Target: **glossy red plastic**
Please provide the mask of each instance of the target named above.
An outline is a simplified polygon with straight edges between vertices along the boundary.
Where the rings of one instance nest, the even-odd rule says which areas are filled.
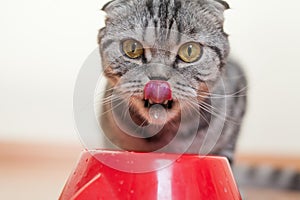
[[[230,167],[226,158],[194,155],[184,155],[148,153],[115,152],[105,151],[100,151],[95,153],[85,152],[83,153],[75,170],[70,177],[59,199],[62,200],[155,200],[241,200],[239,192],[234,180]],[[98,160],[104,160],[111,159],[120,161],[119,164],[124,169],[129,166],[128,162],[124,162],[124,157],[129,158],[135,163],[130,165],[131,172],[122,171],[109,167]],[[158,166],[159,169],[150,172],[136,173],[134,171],[142,166]],[[167,161],[171,161],[169,165],[162,168],[158,164]],[[111,156],[113,152],[115,156]]]

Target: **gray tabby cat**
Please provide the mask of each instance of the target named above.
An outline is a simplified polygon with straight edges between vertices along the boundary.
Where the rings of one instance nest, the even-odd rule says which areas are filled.
[[[138,151],[157,151],[183,153],[204,153],[225,156],[232,162],[235,147],[246,106],[246,89],[247,85],[244,73],[238,65],[228,59],[229,51],[228,37],[223,28],[223,12],[230,7],[226,2],[218,0],[115,0],[105,5],[103,9],[107,14],[106,27],[99,31],[99,45],[105,74],[108,80],[100,120],[107,139],[107,147]],[[253,186],[291,189],[300,190],[300,173],[290,170],[279,170],[267,167],[255,168],[247,166],[235,169],[240,186]]]
[[[246,91],[247,83],[242,69],[236,64],[228,59],[230,49],[227,35],[223,29],[224,18],[222,13],[230,7],[226,2],[218,0],[115,0],[105,5],[103,9],[107,14],[106,27],[99,31],[99,43],[104,73],[108,80],[101,117],[101,124],[108,140],[108,146],[115,146],[122,149],[147,152],[152,151],[158,151],[178,153],[195,153],[225,156],[232,161],[241,124],[246,108]]]

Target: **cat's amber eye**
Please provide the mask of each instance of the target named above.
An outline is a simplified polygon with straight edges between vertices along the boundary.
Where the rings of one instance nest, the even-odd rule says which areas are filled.
[[[143,55],[144,51],[143,47],[141,43],[137,41],[132,39],[128,39],[123,42],[123,51],[128,57],[133,59],[138,58]]]
[[[190,42],[181,46],[178,53],[179,56],[184,62],[191,63],[196,61],[201,57],[202,53],[202,46],[198,43],[194,42]]]

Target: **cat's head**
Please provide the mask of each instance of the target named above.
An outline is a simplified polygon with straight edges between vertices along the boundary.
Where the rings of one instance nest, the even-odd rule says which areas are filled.
[[[115,94],[127,101],[131,111],[136,113],[149,123],[156,123],[149,116],[149,108],[155,104],[163,105],[167,111],[167,122],[179,116],[182,110],[192,110],[196,108],[197,101],[202,101],[209,92],[209,88],[213,86],[220,76],[221,69],[225,65],[229,50],[228,36],[223,29],[224,18],[223,13],[229,6],[224,1],[216,0],[115,0],[105,5],[103,9],[107,14],[106,27],[99,31],[99,43],[104,72],[110,83],[115,89]]]

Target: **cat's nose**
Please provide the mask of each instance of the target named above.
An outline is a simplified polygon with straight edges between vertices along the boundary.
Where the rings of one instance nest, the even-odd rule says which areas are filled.
[[[144,100],[146,100],[150,102],[150,104],[166,104],[170,101],[172,101],[172,92],[170,84],[166,81],[158,80],[151,80],[145,85],[144,90]]]
[[[169,80],[169,78],[164,76],[149,76],[149,79],[152,80],[156,80],[165,81]]]

